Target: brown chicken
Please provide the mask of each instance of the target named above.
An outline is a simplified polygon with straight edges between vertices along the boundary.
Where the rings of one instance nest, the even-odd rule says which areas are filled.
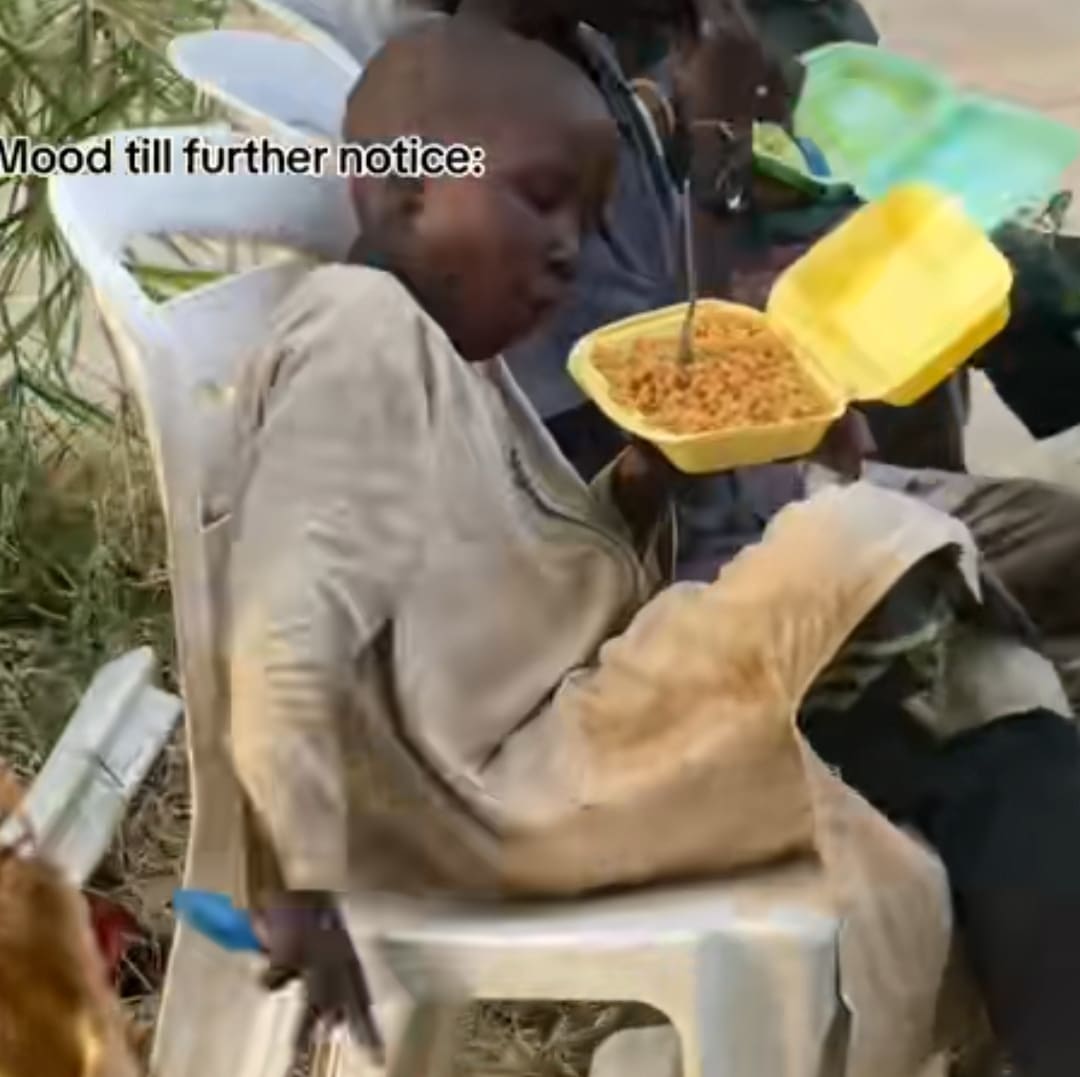
[[[96,942],[85,900],[56,870],[33,852],[32,835],[27,831],[23,840],[0,850],[0,1077],[137,1077],[138,1072],[120,1005],[110,987],[105,964]],[[17,784],[0,767],[0,819],[17,815],[21,794]]]

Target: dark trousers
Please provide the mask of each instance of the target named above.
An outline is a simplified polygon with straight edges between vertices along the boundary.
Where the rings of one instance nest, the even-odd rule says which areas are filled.
[[[1080,1073],[1080,733],[1071,722],[1043,710],[1004,719],[940,745],[911,720],[893,710],[868,714],[861,705],[860,713],[815,716],[805,730],[816,751],[869,800],[896,821],[915,825],[943,858],[953,890],[957,922],[972,968],[980,983],[996,1033],[1022,1077],[1077,1077]]]

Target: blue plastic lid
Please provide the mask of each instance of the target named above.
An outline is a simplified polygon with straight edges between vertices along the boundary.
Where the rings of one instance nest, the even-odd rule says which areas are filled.
[[[809,137],[799,136],[794,139],[802,152],[811,175],[817,178],[827,178],[831,176],[831,171],[827,160],[823,152]]]
[[[180,890],[174,894],[173,907],[177,917],[224,949],[234,952],[262,952],[263,947],[254,930],[250,916],[242,910],[236,908],[227,896],[204,891]]]

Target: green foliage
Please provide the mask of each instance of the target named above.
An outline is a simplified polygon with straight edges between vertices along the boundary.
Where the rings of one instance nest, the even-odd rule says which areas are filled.
[[[0,136],[27,136],[34,141],[53,144],[84,139],[130,126],[190,121],[199,115],[193,90],[169,69],[163,50],[174,35],[219,23],[226,0],[0,0]],[[48,212],[45,179],[0,175],[0,385],[17,399],[31,398],[80,422],[107,420],[102,408],[81,398],[71,385],[70,370],[80,326],[82,284]]]

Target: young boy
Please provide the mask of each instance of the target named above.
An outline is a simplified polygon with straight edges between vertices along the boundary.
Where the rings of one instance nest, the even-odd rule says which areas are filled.
[[[276,984],[299,971],[323,1015],[365,1017],[364,983],[331,895],[364,889],[425,889],[499,896],[570,893],[749,866],[783,855],[817,851],[845,916],[844,989],[860,1015],[849,1043],[852,1072],[909,1073],[928,1051],[936,991],[948,944],[944,891],[934,862],[844,789],[801,745],[791,721],[809,686],[878,601],[937,550],[962,549],[967,580],[974,553],[962,527],[910,500],[860,484],[785,511],[762,544],[739,557],[716,584],[658,589],[668,532],[661,473],[631,451],[587,488],[560,454],[495,355],[542,323],[570,284],[583,231],[600,219],[615,157],[615,136],[605,104],[574,65],[547,48],[478,22],[437,23],[395,41],[369,65],[349,105],[358,137],[387,140],[408,131],[439,142],[481,143],[487,154],[485,175],[462,180],[356,180],[365,264],[316,270],[283,307],[238,390],[238,485],[231,520],[229,649],[233,759],[274,873],[254,882]]]

